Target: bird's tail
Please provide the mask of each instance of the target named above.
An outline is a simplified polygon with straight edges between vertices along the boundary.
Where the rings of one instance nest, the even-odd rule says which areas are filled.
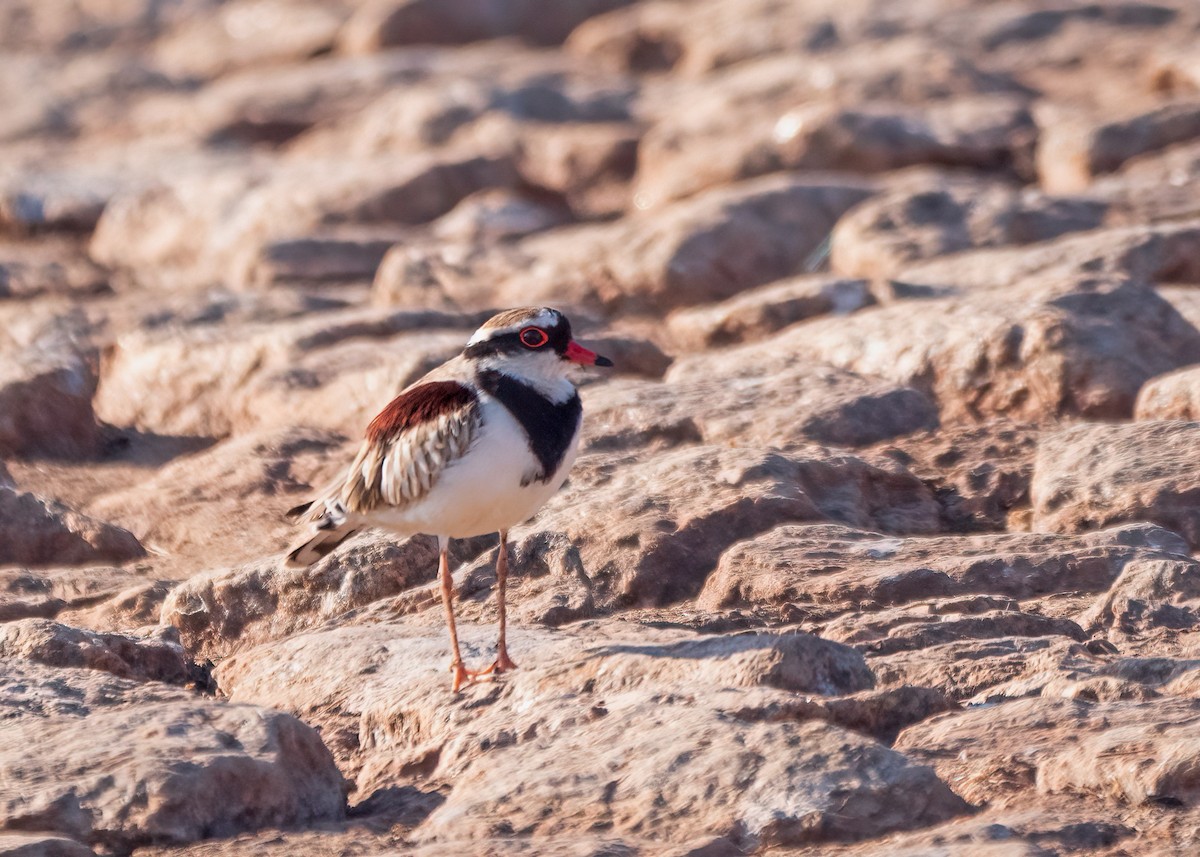
[[[337,500],[327,499],[296,507],[287,513],[289,518],[306,518],[314,523],[314,531],[306,539],[290,549],[286,557],[286,565],[294,568],[310,566],[329,554],[339,545],[364,527],[363,521],[349,514],[343,504]]]

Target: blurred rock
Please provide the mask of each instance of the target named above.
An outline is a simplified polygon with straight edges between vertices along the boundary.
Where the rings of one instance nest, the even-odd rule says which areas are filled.
[[[871,185],[859,179],[815,178],[788,175],[771,177],[716,190],[657,211],[611,223],[558,229],[532,236],[516,244],[513,257],[492,261],[497,269],[472,271],[470,261],[446,276],[441,266],[424,265],[425,276],[417,275],[413,265],[385,261],[373,285],[378,301],[390,305],[481,307],[496,302],[523,304],[540,301],[603,306],[608,311],[662,311],[685,305],[725,299],[748,288],[801,272],[809,255],[823,242],[838,217],[849,207],[869,195]]]
[[[676,435],[680,440],[700,440],[706,443],[794,448],[815,442],[855,448],[937,425],[937,406],[918,390],[828,367],[800,362],[776,373],[706,355],[677,360],[662,383],[612,382],[587,392],[587,448],[610,449],[638,446],[647,441],[664,441]],[[684,426],[694,426],[694,438],[691,431],[678,433]]]
[[[185,17],[155,42],[153,53],[157,63],[172,76],[210,79],[249,67],[261,67],[279,63],[302,62],[329,51],[339,30],[352,11],[352,4],[320,0],[233,0],[217,5],[209,14]]]
[[[118,634],[93,632],[42,619],[26,619],[0,625],[0,658],[24,658],[47,666],[92,669],[107,672],[122,678],[183,684],[197,677],[197,669],[187,660],[181,645],[169,635],[144,639]]]
[[[1187,367],[1150,379],[1140,389],[1135,405],[1134,418],[1138,420],[1173,420],[1200,421],[1200,367]]]
[[[1107,208],[1103,202],[1084,198],[1052,197],[1006,185],[930,178],[862,203],[840,220],[834,232],[831,247],[831,266],[837,273],[852,277],[881,278],[899,276],[912,262],[980,247],[1029,244],[1053,239],[1067,233],[1094,229],[1101,225]]]
[[[105,273],[89,261],[84,253],[70,240],[51,239],[32,243],[25,242],[0,244],[0,298],[28,299],[44,296],[74,295],[82,297],[105,292],[109,288]]]
[[[691,307],[675,311],[668,318],[668,328],[673,341],[688,349],[695,350],[760,339],[794,323],[819,315],[850,313],[876,302],[865,280],[834,278],[823,276],[803,276],[745,291],[717,304]]]
[[[316,733],[289,715],[255,707],[200,700],[186,692],[156,683],[142,684],[89,670],[55,669],[7,658],[0,667],[0,683],[5,687],[7,748],[0,758],[0,820],[8,828],[54,831],[108,850],[126,851],[151,841],[185,844],[214,834],[228,835],[243,830],[337,819],[343,814],[344,800],[341,777]]]
[[[142,274],[153,270],[155,281],[206,285],[227,280],[242,288],[261,284],[263,251],[277,240],[305,238],[323,226],[395,227],[429,222],[451,210],[460,200],[481,188],[512,185],[516,180],[514,164],[508,157],[452,156],[441,157],[377,158],[367,161],[326,159],[320,162],[299,161],[272,168],[244,167],[213,175],[184,175],[166,185],[113,199],[100,220],[90,247],[92,258],[110,268]]]
[[[0,486],[0,563],[23,563],[33,565],[95,563],[109,561],[121,562],[145,556],[145,550],[133,534],[122,528],[77,512],[58,502],[12,488]]]
[[[8,857],[95,857],[95,853],[89,848],[70,838],[38,833],[1,833],[0,838],[0,853]]]
[[[742,118],[738,134],[717,133],[706,139],[693,130],[694,119],[688,114],[683,130],[665,124],[649,130],[639,150],[639,170],[633,197],[639,208],[652,208],[711,187],[768,173],[793,170],[836,170],[857,173],[876,173],[922,164],[1026,172],[1035,133],[1032,119],[1022,101],[991,97],[953,101],[909,109],[888,104],[860,106],[852,109],[805,101],[785,111]]]
[[[1043,187],[1051,193],[1070,193],[1085,189],[1096,175],[1113,171],[1135,156],[1200,137],[1200,103],[1185,101],[1166,105],[1125,119],[1100,121],[1073,117],[1049,123],[1043,128],[1039,139],[1038,158],[1038,174]]]
[[[470,0],[373,0],[361,7],[339,35],[339,48],[348,53],[362,53],[415,44],[451,44],[515,36],[535,44],[549,45],[561,42],[582,20],[628,4],[630,0],[492,0],[484,3]]]
[[[1098,230],[1064,237],[1028,247],[985,249],[962,253],[911,265],[902,273],[905,281],[931,286],[945,286],[957,293],[982,289],[1011,289],[1013,285],[1033,280],[1073,279],[1112,276],[1150,283],[1200,283],[1200,268],[1196,263],[1196,249],[1200,244],[1200,220],[1184,220],[1179,222]]]
[[[94,359],[71,346],[48,343],[35,343],[0,361],[0,455],[39,456],[66,458],[85,458],[97,453],[100,442],[100,433],[92,405],[92,397],[96,389],[97,377]]]
[[[1035,528],[1045,531],[1074,532],[1129,521],[1152,521],[1181,534],[1194,549],[1200,544],[1200,468],[1196,464],[1200,441],[1200,423],[1167,420],[1122,424],[1079,424],[1044,433],[1040,438],[1031,491]]]

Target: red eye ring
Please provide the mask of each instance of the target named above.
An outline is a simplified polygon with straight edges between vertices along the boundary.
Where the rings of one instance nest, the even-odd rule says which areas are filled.
[[[536,327],[529,327],[522,330],[519,335],[520,341],[526,346],[530,348],[539,348],[547,343],[549,338],[545,331]]]

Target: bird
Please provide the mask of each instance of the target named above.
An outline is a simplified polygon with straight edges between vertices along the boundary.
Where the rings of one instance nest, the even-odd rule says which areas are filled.
[[[438,577],[452,651],[452,692],[457,694],[465,683],[517,668],[506,648],[505,588],[508,568],[507,539],[509,529],[533,516],[563,484],[577,456],[583,407],[573,377],[577,367],[613,367],[613,362],[573,341],[570,322],[561,311],[548,307],[522,307],[497,313],[474,332],[461,353],[401,391],[366,427],[363,442],[345,473],[316,493],[316,498],[289,510],[288,517],[309,524],[310,533],[286,555],[288,567],[307,567],[331,553],[338,545],[364,528],[375,527],[405,538],[420,534],[436,536],[439,550]],[[499,629],[496,659],[485,670],[466,670],[460,651],[455,621],[448,551],[450,540],[494,533],[500,534],[495,576]]]

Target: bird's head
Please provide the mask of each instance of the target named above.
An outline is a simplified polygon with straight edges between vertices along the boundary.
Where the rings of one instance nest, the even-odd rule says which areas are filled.
[[[612,367],[612,361],[580,345],[572,339],[570,322],[560,311],[544,306],[508,310],[492,317],[473,334],[462,354],[481,370],[491,369],[534,382],[542,381],[549,382],[566,378],[574,366]]]

